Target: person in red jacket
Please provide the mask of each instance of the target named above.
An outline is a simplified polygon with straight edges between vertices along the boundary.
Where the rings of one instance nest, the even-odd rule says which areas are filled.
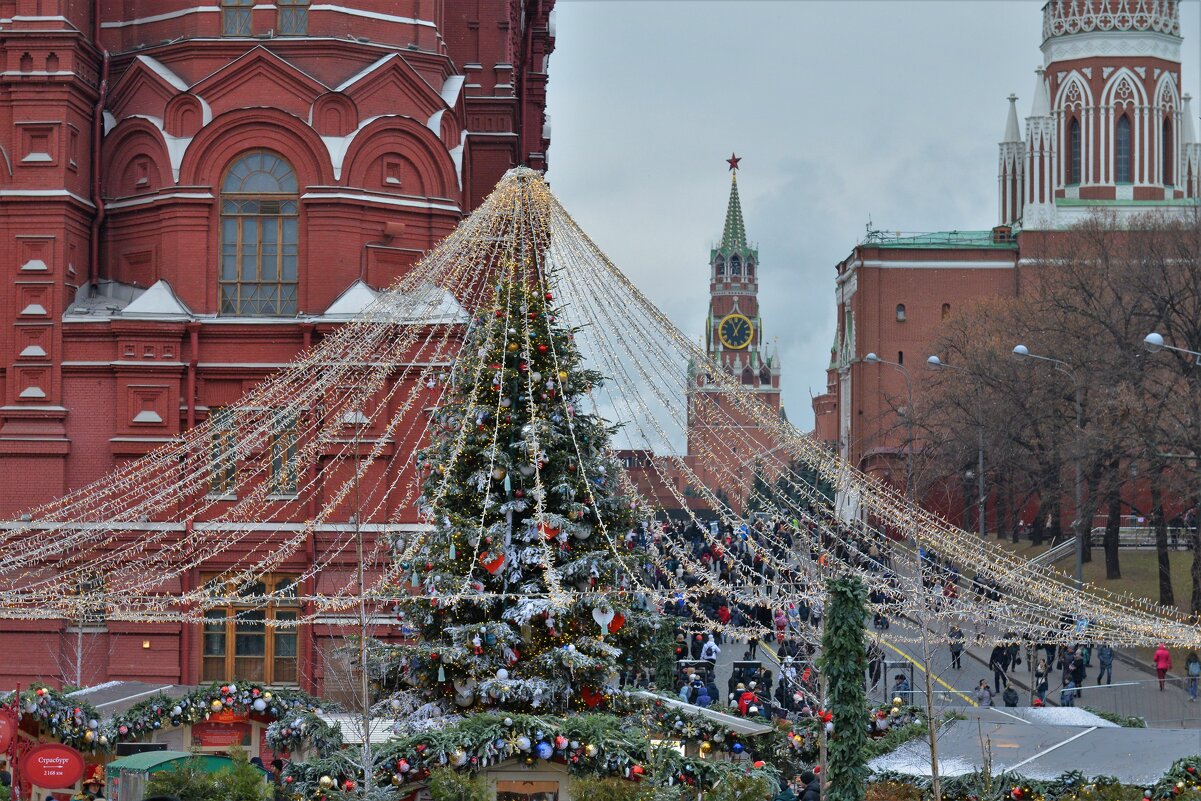
[[[744,716],[748,714],[749,707],[757,703],[758,699],[755,692],[756,682],[751,682],[747,688],[740,694],[738,705],[740,714]]]
[[[1161,642],[1158,647],[1153,656],[1153,660],[1156,670],[1160,691],[1164,691],[1166,674],[1172,668],[1172,662],[1170,654],[1165,644]]]

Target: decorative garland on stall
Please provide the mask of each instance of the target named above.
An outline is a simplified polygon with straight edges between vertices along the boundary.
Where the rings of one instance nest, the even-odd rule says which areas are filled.
[[[217,683],[198,689],[178,698],[162,693],[147,698],[115,717],[107,727],[109,735],[114,741],[138,740],[157,729],[190,725],[208,720],[215,714],[226,713],[273,718],[276,722],[302,720],[302,725],[294,727],[302,732],[307,728],[308,712],[314,717],[325,708],[333,707],[316,697],[295,689],[270,688],[256,683]],[[290,728],[288,739],[294,739]]]
[[[73,698],[57,690],[36,683],[20,693],[21,716],[36,718],[46,731],[61,742],[83,751],[93,753],[106,750],[110,744],[110,732],[101,719],[100,713],[91,703]],[[2,703],[10,703],[13,695],[9,692],[0,699]]]
[[[685,784],[703,789],[711,786],[731,771],[776,777],[779,771],[760,757],[771,750],[767,735],[752,737],[711,726],[702,730],[693,716],[672,716],[670,712],[659,719],[672,724],[666,735],[677,742],[685,740],[684,730],[695,726],[697,738],[707,734],[739,758],[733,761],[684,756],[675,747],[646,736],[636,719],[603,713],[589,713],[566,717],[489,713],[477,714],[437,729],[394,739],[376,751],[374,776],[379,783],[398,787],[423,782],[435,768],[446,766],[474,772],[514,758],[530,766],[541,760],[565,765],[572,774],[617,777],[640,781],[658,771],[665,784]],[[353,762],[358,752],[344,749],[305,763],[291,763],[284,771],[283,781],[295,798],[335,800],[356,787],[362,770]],[[710,754],[717,746],[705,750],[701,742],[699,751]]]

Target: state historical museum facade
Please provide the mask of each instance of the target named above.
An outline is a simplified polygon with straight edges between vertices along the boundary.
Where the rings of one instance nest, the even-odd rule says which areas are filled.
[[[339,3],[159,0],[0,0],[0,46],[4,60],[0,106],[0,267],[5,283],[0,342],[0,519],[87,484],[201,423],[371,301],[478,205],[508,168],[521,163],[544,170],[550,133],[544,110],[548,58],[554,46],[552,0],[355,0]],[[208,653],[200,625],[110,623],[91,631],[83,682],[120,678],[182,684],[232,676],[323,689],[314,625],[293,634],[262,633],[257,644],[230,629],[221,653]],[[0,625],[0,687],[37,678],[54,683],[73,636],[66,621],[6,622]],[[265,581],[273,586],[306,565],[291,562]],[[193,587],[203,579],[199,568],[182,582]]]

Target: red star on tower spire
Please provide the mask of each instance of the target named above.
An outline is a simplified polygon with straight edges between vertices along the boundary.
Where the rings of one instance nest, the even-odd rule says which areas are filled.
[[[732,151],[731,157],[726,161],[729,165],[729,170],[736,171],[739,167],[740,157],[737,157]]]

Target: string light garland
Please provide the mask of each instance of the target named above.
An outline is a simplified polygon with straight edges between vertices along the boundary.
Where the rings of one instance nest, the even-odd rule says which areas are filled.
[[[557,342],[541,340],[537,321],[515,314],[497,288],[552,297],[579,350],[613,380],[587,394],[589,408],[567,409],[561,397],[540,406],[541,389],[529,371],[522,378],[524,413],[536,430],[554,414],[565,419],[586,507],[597,507],[596,480],[609,481],[628,497],[633,516],[652,521],[646,568],[622,567],[622,586],[651,606],[681,603],[692,612],[696,629],[763,637],[763,626],[724,624],[708,617],[703,600],[716,594],[741,605],[775,608],[820,600],[823,575],[851,570],[889,598],[877,611],[913,615],[937,638],[951,622],[963,624],[977,641],[996,635],[977,622],[991,615],[997,629],[1038,642],[1071,641],[1077,621],[1086,620],[1090,639],[1121,645],[1201,646],[1197,622],[1179,610],[1093,586],[1077,590],[1065,574],[1027,562],[912,505],[894,488],[843,463],[762,404],[738,379],[707,363],[707,354],[674,326],[605,256],[555,199],[538,173],[511,171],[480,209],[358,317],[341,326],[241,400],[145,457],[0,527],[0,618],[75,619],[101,611],[110,620],[201,622],[206,609],[224,604],[263,607],[286,599],[255,588],[261,579],[302,558],[307,544],[320,536],[323,548],[299,570],[288,598],[302,609],[294,620],[269,621],[275,627],[303,625],[352,607],[361,591],[377,611],[390,608],[420,617],[431,604],[501,603],[529,593],[473,589],[485,569],[480,538],[466,544],[473,567],[456,586],[412,595],[413,566],[429,548],[439,523],[428,515],[429,501],[443,499],[449,484],[430,485],[418,453],[449,420],[423,412],[488,373],[488,363],[463,347],[482,315],[511,315],[478,348],[546,361],[549,373],[563,373]],[[571,421],[608,408],[658,454],[643,467],[660,497],[644,497],[624,470],[598,476]],[[503,393],[468,391],[441,458],[451,471],[471,448],[499,456]],[[983,568],[950,599],[929,588],[915,547],[892,545],[893,575],[872,569],[870,547],[882,543],[877,526],[904,532],[961,569]],[[371,533],[370,560],[382,568],[370,587],[324,587],[316,580],[350,557],[356,525]],[[538,540],[547,607],[570,607],[588,594],[554,566],[552,540]],[[213,492],[212,448],[227,425],[237,429],[226,458],[233,467],[227,494]],[[741,500],[775,510],[781,526],[758,526],[717,492],[733,488]],[[770,494],[757,487],[737,460],[764,450],[763,473],[788,492]],[[624,555],[627,531],[597,518],[592,533],[614,558]],[[548,486],[535,460],[526,498],[536,518],[547,519]],[[175,589],[186,575],[228,553],[239,554],[205,585]],[[277,436],[286,431],[294,444],[288,461],[293,491],[273,495],[280,464]],[[698,423],[722,434],[694,436],[684,454],[679,435]],[[713,533],[694,507],[702,505],[716,515],[723,533]],[[666,522],[665,499],[684,512],[685,523]],[[698,539],[714,559],[696,559],[690,538]],[[346,511],[358,487],[357,520]],[[474,421],[482,413],[493,425],[480,431]],[[836,488],[833,498],[818,490],[817,481]]]

